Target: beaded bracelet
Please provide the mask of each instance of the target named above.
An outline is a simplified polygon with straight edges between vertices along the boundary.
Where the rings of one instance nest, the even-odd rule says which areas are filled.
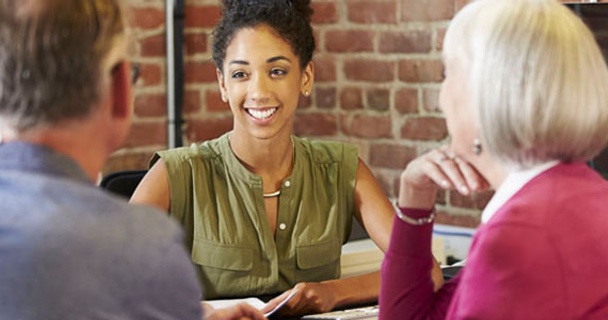
[[[429,216],[421,218],[416,219],[408,217],[403,213],[401,208],[396,204],[395,205],[395,212],[399,219],[409,224],[418,226],[421,225],[430,223],[434,221],[435,213],[435,209],[433,208],[429,215]]]

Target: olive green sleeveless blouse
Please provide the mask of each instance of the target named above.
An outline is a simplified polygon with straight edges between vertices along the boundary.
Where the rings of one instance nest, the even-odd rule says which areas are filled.
[[[186,245],[191,251],[192,258],[206,292],[206,299],[273,294],[289,289],[298,282],[314,282],[338,278],[340,274],[340,262],[341,246],[349,237],[354,207],[354,190],[358,156],[357,148],[353,145],[339,142],[315,141],[294,137],[294,163],[291,175],[283,181],[279,202],[276,235],[272,233],[264,208],[262,180],[244,167],[231,151],[227,134],[202,144],[159,152],[152,158],[152,164],[161,156],[168,170],[171,202],[170,213],[184,228]]]

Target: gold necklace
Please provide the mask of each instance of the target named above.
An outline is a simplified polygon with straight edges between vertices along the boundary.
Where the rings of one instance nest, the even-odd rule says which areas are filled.
[[[263,197],[266,198],[271,198],[275,197],[280,196],[281,192],[280,188],[279,190],[276,191],[271,193],[263,193]]]

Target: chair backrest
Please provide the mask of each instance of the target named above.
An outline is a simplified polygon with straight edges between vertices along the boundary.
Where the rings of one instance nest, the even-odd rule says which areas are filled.
[[[122,196],[126,198],[130,198],[139,183],[147,172],[147,170],[130,170],[126,171],[120,171],[112,173],[104,177],[101,181],[99,185],[102,188],[111,192]]]

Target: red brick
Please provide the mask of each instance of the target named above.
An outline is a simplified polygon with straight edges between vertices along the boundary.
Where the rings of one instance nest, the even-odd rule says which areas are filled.
[[[166,41],[164,33],[159,35],[150,36],[140,40],[141,56],[144,57],[166,57]]]
[[[447,196],[448,192],[447,191],[443,189],[439,189],[437,193],[436,202],[438,204],[443,204],[443,205],[447,204]]]
[[[347,117],[342,119],[342,127],[346,135],[363,138],[369,138],[373,139],[378,138],[393,138],[392,129],[392,120],[390,116],[377,116],[361,114]]]
[[[200,33],[194,34],[186,34],[184,38],[185,46],[185,51],[186,55],[192,55],[199,54],[207,52],[207,35]]]
[[[402,81],[412,83],[441,82],[443,79],[443,63],[438,60],[409,60],[403,60],[399,62],[399,79]]]
[[[402,16],[402,21],[406,22],[419,21],[427,22],[430,21],[438,21],[451,19],[454,14],[454,0],[430,0],[422,1],[402,0],[402,8],[401,12]]]
[[[341,104],[340,102],[341,109],[348,110],[363,109],[364,107],[362,97],[362,90],[359,88],[354,88],[346,88],[342,89],[340,94],[340,98]]]
[[[463,227],[470,228],[477,228],[480,223],[480,214],[474,215],[451,214],[445,211],[440,211],[436,213],[436,217],[435,219],[436,223]]]
[[[373,44],[374,32],[370,31],[350,30],[337,30],[335,31],[327,31],[325,38],[325,47],[328,52],[338,52],[342,53],[347,52],[373,52]]]
[[[314,29],[313,30],[313,36],[315,40],[316,52],[320,51],[321,48],[320,47],[319,40],[321,37],[322,32],[320,30]]]
[[[378,82],[389,82],[395,80],[395,64],[391,61],[386,61],[362,59],[353,59],[345,61],[344,70],[345,75],[348,80]]]
[[[337,103],[336,100],[336,87],[331,87],[329,88],[318,88],[315,90],[316,94],[315,93],[316,106],[321,109],[331,109],[335,108]]]
[[[311,20],[313,24],[329,24],[334,23],[338,21],[339,17],[338,11],[335,3],[319,3],[313,2],[311,5],[314,12]]]
[[[424,89],[423,92],[423,103],[425,110],[427,110],[433,112],[441,112],[440,106],[439,103],[439,94],[440,90],[438,89],[432,89],[428,88],[430,89]]]
[[[200,94],[198,90],[186,90],[184,94],[184,101],[183,110],[184,114],[191,114],[200,111],[201,107],[201,99]]]
[[[473,2],[473,0],[455,0],[455,8],[456,12],[460,11],[466,4]],[[570,2],[575,2],[579,3],[582,1],[572,1]],[[567,1],[561,1],[564,2],[569,2]],[[598,1],[601,2],[603,1]]]
[[[430,52],[432,48],[431,43],[431,32],[427,30],[410,30],[412,31],[388,32],[384,32],[380,35],[379,50],[382,53],[426,53]]]
[[[492,197],[494,193],[490,191],[487,192],[475,193],[469,196],[465,196],[455,191],[450,191],[450,204],[455,207],[474,209],[480,210],[484,208]]]
[[[184,73],[185,83],[217,83],[216,72],[216,67],[212,61],[206,61],[204,62],[186,62],[185,67]]]
[[[227,117],[213,119],[206,118],[202,119],[189,119],[186,123],[186,127],[185,131],[189,141],[196,143],[218,137],[232,129],[233,123],[232,115]]]
[[[294,122],[294,132],[296,135],[311,136],[332,136],[337,134],[337,120],[334,115],[325,113],[297,113]]]
[[[407,119],[405,124],[401,129],[401,138],[411,140],[438,141],[447,137],[448,133],[445,119],[439,118],[424,117],[422,118],[415,118]]]
[[[436,31],[436,40],[435,47],[437,51],[442,51],[443,49],[443,44],[445,36],[447,29],[445,28],[438,28]]]
[[[390,90],[386,89],[371,89],[367,91],[367,104],[369,108],[373,110],[384,111],[388,110],[390,106]]]
[[[135,114],[139,117],[155,117],[166,116],[167,113],[166,110],[167,103],[165,94],[164,93],[160,94],[146,94],[138,95],[135,99],[134,104],[134,108]]]
[[[300,95],[298,102],[298,109],[307,109],[311,107],[312,105],[312,100],[311,96],[308,96]]]
[[[372,168],[369,169],[372,170],[372,173],[376,179],[376,180],[387,197],[392,198],[396,196],[392,191],[394,188],[392,182],[393,184],[393,175],[390,174],[379,170],[375,170]]]
[[[191,6],[186,6],[185,25],[186,28],[211,28],[215,26],[221,17],[220,7],[211,5],[203,6],[199,6],[189,5]]]
[[[335,59],[333,56],[326,56],[322,57],[315,57],[314,62],[315,82],[329,82],[336,81],[337,77],[337,69]]]
[[[164,11],[157,8],[148,7],[144,8],[138,8],[132,7],[129,12],[129,18],[130,26],[134,28],[147,29],[155,29],[160,27],[165,24],[165,16]]]
[[[396,92],[395,99],[395,109],[401,114],[410,114],[418,112],[418,90],[411,88],[402,88]]]
[[[138,82],[138,85],[150,86],[154,86],[163,83],[163,76],[161,66],[157,64],[153,63],[145,63],[140,65],[140,74]]]
[[[378,167],[401,170],[405,169],[405,165],[417,157],[417,151],[415,147],[404,146],[395,144],[372,144],[370,151],[370,165]]]
[[[162,94],[143,94],[136,97],[135,102],[135,114],[140,117],[152,117],[167,116],[167,100],[166,96],[163,92]],[[200,96],[198,91],[190,90],[184,93],[184,99],[183,112],[187,114],[197,112],[200,110],[201,104]]]
[[[228,103],[222,101],[221,96],[221,92],[218,90],[206,90],[205,104],[206,108],[209,112],[222,112],[231,111]]]
[[[162,121],[134,123],[131,128],[131,131],[127,140],[124,147],[132,148],[133,147],[137,147],[157,145],[166,145],[167,141],[166,132],[166,121]]]
[[[347,9],[349,21],[357,23],[374,24],[393,24],[397,22],[397,8],[394,0],[388,1],[373,0],[363,1],[354,1],[350,0],[348,4]]]

